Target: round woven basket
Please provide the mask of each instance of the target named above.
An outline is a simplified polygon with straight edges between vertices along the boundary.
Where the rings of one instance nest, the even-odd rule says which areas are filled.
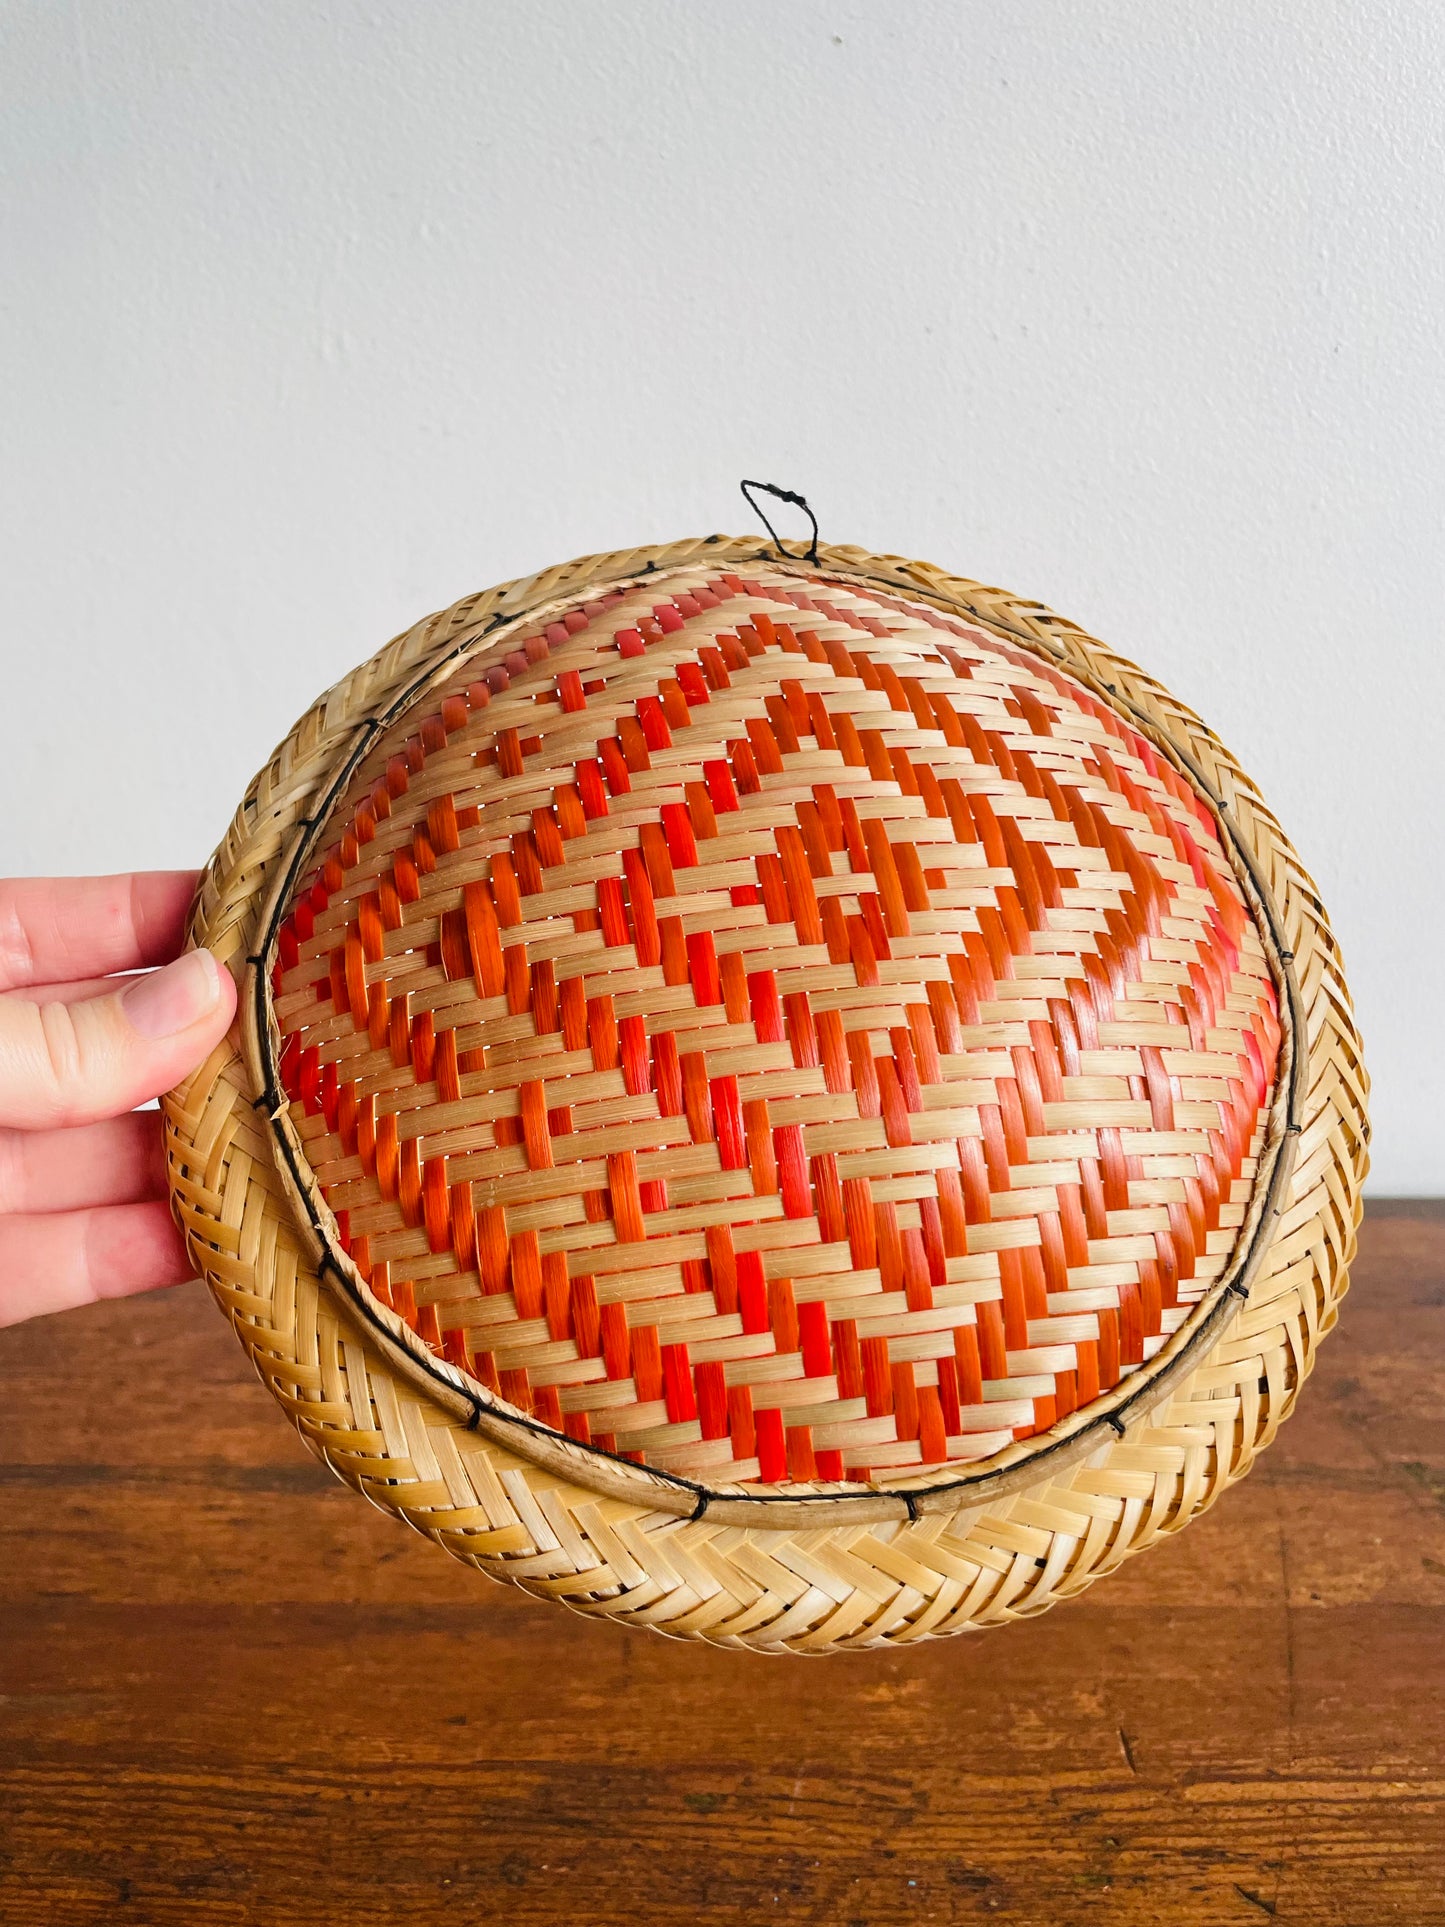
[[[1247,1468],[1289,1409],[1345,1288],[1366,1161],[1365,1078],[1336,948],[1314,887],[1252,786],[1201,723],[1145,675],[1042,607],[899,558],[715,537],[587,559],[468,598],[399,637],[318,701],[259,773],[202,882],[192,928],[241,983],[238,1030],[164,1106],[173,1201],[196,1260],[260,1374],[314,1451],[345,1481],[482,1571],[588,1613],[730,1646],[811,1652],[918,1639],[1037,1613],[1191,1517]]]

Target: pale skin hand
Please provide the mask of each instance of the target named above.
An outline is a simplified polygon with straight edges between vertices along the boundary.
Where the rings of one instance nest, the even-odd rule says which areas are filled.
[[[189,872],[152,872],[110,877],[0,881],[0,1327],[53,1311],[179,1283],[194,1272],[167,1203],[159,1113],[135,1108],[169,1089],[205,1059],[226,1032],[235,1010],[235,989],[230,975],[205,952],[180,953],[196,877]]]

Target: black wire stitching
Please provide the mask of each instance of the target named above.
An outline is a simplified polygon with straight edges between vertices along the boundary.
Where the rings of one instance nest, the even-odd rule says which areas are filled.
[[[765,482],[745,480],[740,483],[740,488],[749,506],[763,523],[778,553],[790,560],[801,560],[817,566],[819,560],[818,551],[819,527],[817,517],[805,498],[800,494]],[[782,502],[800,507],[808,517],[811,525],[811,538],[809,546],[800,558],[786,549],[767,516],[752,494],[753,489],[764,492]]]

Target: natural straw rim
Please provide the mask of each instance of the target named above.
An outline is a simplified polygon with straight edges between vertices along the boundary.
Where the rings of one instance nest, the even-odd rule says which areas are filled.
[[[817,1528],[942,1514],[1018,1492],[1075,1464],[1161,1403],[1226,1335],[1243,1308],[1272,1238],[1292,1169],[1309,1069],[1308,1042],[1300,986],[1277,906],[1254,853],[1223,799],[1179,741],[1095,670],[1046,638],[1006,624],[962,593],[946,593],[906,562],[824,544],[815,564],[770,547],[713,536],[735,563],[755,560],[799,578],[827,577],[957,614],[1061,669],[1163,754],[1208,809],[1255,923],[1280,1003],[1281,1056],[1248,1208],[1224,1272],[1157,1353],[1117,1386],[1048,1430],[940,1477],[936,1471],[882,1485],[763,1488],[721,1485],[634,1463],[559,1433],[506,1402],[432,1352],[413,1330],[375,1298],[344,1248],[280,1088],[278,1031],[270,994],[279,930],[298,884],[353,776],[376,741],[429,691],[473,658],[504,647],[519,627],[536,624],[593,592],[635,587],[671,572],[656,560],[689,545],[670,544],[597,559],[597,571],[572,578],[565,592],[520,599],[446,647],[353,729],[350,740],[309,793],[293,832],[277,854],[246,967],[241,1004],[242,1051],[272,1145],[277,1171],[311,1260],[351,1319],[377,1343],[400,1374],[452,1417],[540,1468],[602,1495],[663,1513],[739,1527]],[[1035,619],[1042,628],[1056,620],[1040,609]]]

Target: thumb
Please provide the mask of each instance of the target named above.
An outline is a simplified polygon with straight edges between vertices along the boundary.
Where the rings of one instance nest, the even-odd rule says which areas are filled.
[[[121,990],[75,1003],[40,1003],[18,996],[0,997],[0,1127],[42,1129],[81,1124],[122,1114],[171,1088],[200,1063],[223,1036],[235,1011],[236,991],[230,975],[206,949],[190,951],[163,968],[133,980]]]

